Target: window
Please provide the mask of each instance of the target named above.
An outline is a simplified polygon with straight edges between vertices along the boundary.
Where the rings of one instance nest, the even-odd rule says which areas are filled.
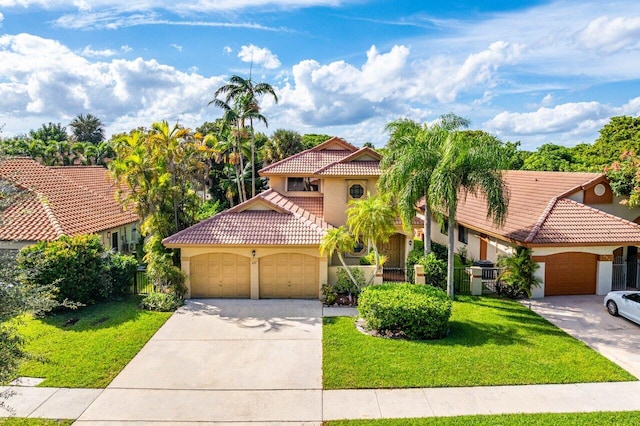
[[[458,225],[458,241],[462,243],[467,244],[468,242],[468,229],[461,225]]]
[[[356,199],[361,198],[364,194],[364,188],[359,184],[353,184],[349,189],[349,194],[351,198],[355,198]]]
[[[448,235],[448,218],[445,217],[440,224],[440,233],[444,235]]]
[[[319,192],[319,180],[316,178],[289,177],[287,180],[287,191],[302,191]]]
[[[360,257],[366,254],[366,248],[365,244],[358,240],[352,252],[346,254],[347,257]]]

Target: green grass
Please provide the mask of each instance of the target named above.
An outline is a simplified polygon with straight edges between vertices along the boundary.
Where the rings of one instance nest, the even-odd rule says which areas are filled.
[[[353,317],[325,318],[323,333],[323,380],[325,389],[435,387],[597,382],[637,380],[632,375],[517,302],[485,297],[459,296],[454,303],[449,336],[442,340],[430,341],[411,341],[379,338],[365,335],[355,329]]]
[[[476,426],[484,425],[499,426],[553,426],[557,425],[588,426],[601,425],[634,426],[640,424],[640,412],[605,412],[583,413],[553,414],[518,414],[445,417],[410,419],[353,420],[349,421],[332,421],[323,423],[329,426],[363,426],[367,425],[384,426]]]
[[[40,377],[46,379],[40,386],[80,388],[105,388],[169,317],[170,313],[151,312],[142,310],[137,307],[139,300],[136,296],[124,301],[100,304],[48,316],[41,319],[23,317],[18,326],[20,334],[27,339],[26,351],[35,358],[28,360],[20,367],[19,376]],[[76,323],[70,324],[73,319],[77,319]]]
[[[54,420],[34,418],[0,418],[0,425],[3,426],[64,426],[71,425],[75,420]]]

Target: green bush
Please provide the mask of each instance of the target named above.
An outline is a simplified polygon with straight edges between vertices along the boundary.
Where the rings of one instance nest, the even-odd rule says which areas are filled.
[[[365,319],[369,328],[384,332],[402,333],[408,338],[412,340],[437,339],[445,337],[448,331],[448,322],[451,315],[452,302],[444,291],[431,286],[402,283],[404,284],[387,284],[367,287],[360,295],[358,308],[360,316]]]
[[[19,268],[25,275],[27,281],[40,286],[52,284],[58,288],[58,300],[62,301],[67,300],[84,304],[91,304],[102,298],[99,291],[103,274],[103,258],[104,250],[97,236],[82,235],[73,237],[63,236],[55,241],[37,243],[21,250],[17,258]]]
[[[140,304],[141,309],[153,311],[168,312],[174,311],[184,304],[183,299],[172,293],[153,292],[144,297]]]
[[[424,244],[422,240],[414,239],[413,242],[413,248],[407,257],[406,264],[407,275],[410,283],[415,283],[414,267],[424,256]],[[445,262],[447,261],[448,253],[446,246],[432,241],[431,244],[432,253],[434,253],[437,258]]]
[[[518,298],[526,296],[531,297],[531,290],[541,284],[541,280],[534,274],[539,267],[538,263],[531,259],[531,249],[523,247],[517,247],[515,253],[510,256],[501,256],[498,260],[498,267],[504,268],[498,277],[496,285],[496,289],[499,294],[512,298]]]
[[[116,253],[107,253],[104,259],[103,270],[103,278],[101,287],[99,291],[103,299],[121,298],[131,293],[131,288],[138,265],[137,259],[133,256]]]
[[[337,268],[337,281],[333,288],[337,294],[345,294],[357,296],[366,284],[364,273],[360,268],[349,268],[358,285],[353,283],[347,272],[344,268]]]
[[[433,251],[429,255],[420,259],[419,264],[424,267],[425,283],[443,290],[446,290],[447,264],[444,260],[438,259]]]

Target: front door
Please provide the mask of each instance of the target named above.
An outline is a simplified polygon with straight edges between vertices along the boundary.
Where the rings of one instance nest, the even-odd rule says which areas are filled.
[[[404,243],[404,235],[400,234],[395,234],[390,237],[388,242],[382,244],[380,248],[380,254],[387,256],[387,261],[384,265],[384,267],[389,268],[403,268],[404,254],[404,249],[403,251]]]
[[[118,240],[118,234],[117,232],[113,232],[112,234],[112,238],[111,245],[112,249],[116,251],[117,252],[119,251]]]
[[[626,276],[627,278],[626,283],[627,287],[636,288],[637,286],[637,275],[638,261],[637,257],[638,251],[636,246],[627,246],[627,259],[626,257],[627,264],[627,272]]]

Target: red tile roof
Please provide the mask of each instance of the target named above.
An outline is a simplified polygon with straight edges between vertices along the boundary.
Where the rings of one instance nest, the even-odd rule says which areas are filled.
[[[552,206],[538,225],[534,227],[525,242],[533,244],[606,244],[635,243],[640,242],[640,225],[620,218],[566,198],[552,201]]]
[[[339,138],[335,137],[311,149],[301,152],[264,168],[258,172],[263,176],[277,175],[300,176],[312,176],[316,175],[329,176],[376,176],[380,174],[379,164],[380,154],[369,148],[358,148]]]
[[[531,244],[565,244],[571,242],[589,244],[597,244],[627,242],[624,238],[616,241],[614,235],[620,235],[612,232],[609,228],[611,216],[565,198],[605,178],[599,173],[550,172],[528,171],[505,171],[503,176],[509,191],[509,201],[508,214],[503,228],[495,225],[487,216],[486,200],[483,196],[477,197],[470,195],[460,200],[457,212],[457,221],[468,227],[510,240]],[[635,234],[635,230],[628,229],[627,236]],[[573,223],[568,219],[573,214],[577,221]],[[630,226],[623,220],[625,228]],[[564,232],[558,228],[564,226]]]
[[[162,240],[169,247],[176,247],[186,245],[318,245],[326,230],[333,228],[319,217],[303,208],[294,202],[306,197],[286,197],[274,190],[270,189],[243,203]]]
[[[61,171],[57,168],[46,167],[29,158],[11,158],[3,160],[0,164],[0,179],[10,182],[25,192],[16,204],[5,210],[0,228],[0,240],[38,241],[55,239],[62,235],[73,235],[95,233],[139,221],[137,216],[129,211],[124,211],[119,203],[113,198],[114,190],[107,179],[108,173],[105,168],[85,167],[71,167],[72,170]]]

